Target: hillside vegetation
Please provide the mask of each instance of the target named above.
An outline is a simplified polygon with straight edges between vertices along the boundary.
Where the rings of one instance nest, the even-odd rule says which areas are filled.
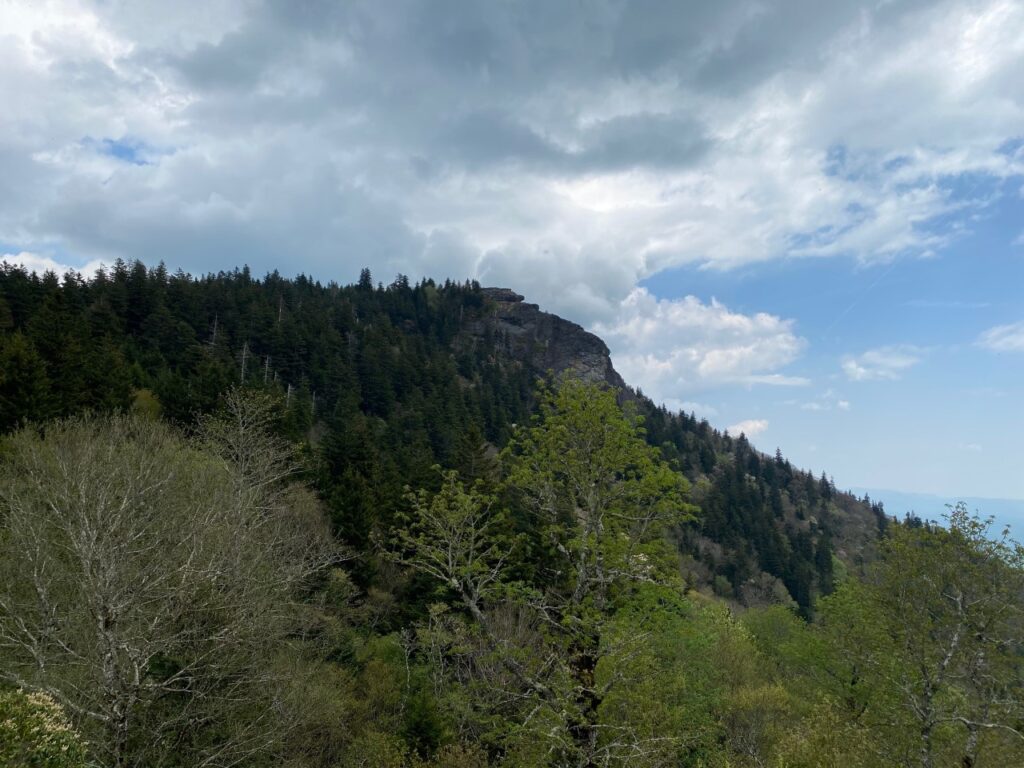
[[[481,472],[480,458],[505,446],[516,424],[527,425],[536,408],[536,382],[568,370],[622,387],[601,341],[567,321],[503,299],[512,292],[483,289],[474,284],[410,284],[401,276],[386,288],[374,285],[367,269],[356,286],[322,285],[303,277],[288,281],[274,274],[257,281],[245,270],[198,279],[122,262],[86,281],[77,275],[39,277],[6,265],[0,272],[0,371],[0,428],[80,413],[132,408],[153,410],[182,427],[216,408],[226,388],[240,385],[270,393],[282,400],[282,433],[307,448],[309,470],[341,539],[364,553],[375,530],[386,530],[403,502],[404,487],[436,487],[435,463],[475,479]],[[622,391],[643,418],[644,439],[689,480],[702,513],[698,520],[675,529],[690,584],[747,605],[793,600],[808,617],[816,597],[832,590],[834,553],[849,567],[859,568],[886,520],[881,510],[837,491],[829,480],[794,468],[779,452],[770,458],[753,449],[744,436],[726,436],[692,415],[670,413],[629,389]]]
[[[509,294],[469,283],[374,285],[368,270],[353,287],[237,272],[200,278],[122,263],[91,278],[35,276],[5,265],[0,276],[0,577],[0,756],[19,766],[573,766],[1003,766],[1024,764],[1024,550],[959,507],[943,525],[888,521],[880,507],[839,492],[824,474],[816,477],[686,414],[671,414],[620,383],[600,339]]]

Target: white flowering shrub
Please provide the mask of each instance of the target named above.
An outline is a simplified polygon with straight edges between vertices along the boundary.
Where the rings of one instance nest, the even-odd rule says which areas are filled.
[[[61,708],[52,698],[43,693],[28,693],[12,690],[0,690],[0,766],[7,768],[87,768],[87,756],[85,744],[74,729]]]

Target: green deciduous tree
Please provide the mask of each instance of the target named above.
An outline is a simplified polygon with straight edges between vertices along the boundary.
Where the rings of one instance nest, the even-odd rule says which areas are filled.
[[[600,612],[607,607],[615,585],[665,576],[661,535],[666,527],[689,518],[693,510],[685,501],[689,483],[661,459],[659,451],[643,442],[641,423],[627,403],[625,411],[616,403],[616,391],[569,378],[541,394],[541,414],[535,427],[518,431],[503,455],[508,471],[507,483],[518,495],[545,543],[553,552],[558,572],[546,574],[560,587],[559,596],[563,606],[592,607]]]
[[[484,679],[507,694],[486,702],[484,708],[504,707],[505,716],[517,725],[502,743],[514,764],[603,765],[648,753],[639,742],[665,739],[601,722],[602,703],[625,679],[611,666],[598,673],[602,659],[625,655],[635,639],[607,629],[618,608],[627,603],[637,584],[672,582],[676,557],[665,542],[665,529],[689,516],[686,480],[661,460],[659,452],[645,444],[637,417],[617,404],[615,391],[567,378],[542,394],[541,412],[534,426],[517,431],[502,458],[515,507],[536,534],[533,543],[543,549],[531,570],[535,577],[514,580],[505,572],[509,551],[505,516],[492,514],[493,498],[464,487],[451,472],[439,493],[413,496],[410,531],[397,534],[403,563],[448,585],[472,618],[472,628],[462,627],[458,620],[436,620],[427,644],[436,645],[443,633],[450,661],[457,656],[466,679]]]
[[[475,487],[466,488],[459,480],[455,470],[443,473],[441,490],[433,494],[423,490],[407,494],[412,511],[398,523],[408,522],[408,527],[398,527],[396,535],[400,551],[397,560],[413,569],[433,577],[449,588],[476,619],[487,624],[481,608],[501,584],[505,565],[511,551],[510,542],[501,535],[502,515],[493,510],[494,497],[482,493]]]
[[[1024,549],[1006,536],[995,536],[989,525],[960,505],[950,511],[947,527],[899,526],[883,545],[883,557],[865,582],[848,581],[832,596],[823,601],[825,627],[832,642],[857,676],[856,685],[864,701],[863,724],[877,734],[876,744],[884,757],[895,762],[927,768],[938,766],[1011,765],[1024,760]]]
[[[605,634],[606,624],[615,609],[615,601],[635,583],[670,580],[677,559],[664,545],[664,529],[689,517],[692,510],[685,500],[688,489],[686,480],[662,460],[658,451],[644,443],[641,424],[628,404],[625,410],[618,405],[615,391],[568,378],[541,394],[541,413],[535,427],[517,432],[504,454],[510,484],[550,554],[541,573],[545,585],[532,602],[564,646],[575,706],[569,724],[576,761],[581,765],[595,764],[613,743],[619,752],[618,740],[604,740],[598,717],[601,703],[617,682],[615,675],[599,682],[594,674],[603,655],[620,651]]]

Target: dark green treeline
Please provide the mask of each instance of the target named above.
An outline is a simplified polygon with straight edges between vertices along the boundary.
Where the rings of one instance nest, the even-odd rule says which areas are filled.
[[[0,429],[88,411],[140,408],[159,411],[163,417],[185,426],[214,409],[227,388],[240,384],[274,393],[284,404],[283,432],[307,447],[308,465],[341,539],[361,552],[404,504],[403,488],[436,485],[435,464],[459,470],[467,479],[480,476],[488,465],[485,445],[504,447],[514,425],[530,422],[537,380],[545,374],[512,357],[489,319],[489,305],[476,282],[411,283],[401,275],[385,288],[365,269],[356,285],[323,284],[304,276],[286,280],[275,272],[257,280],[247,268],[200,277],[120,261],[86,279],[76,274],[38,276],[5,264],[0,271]],[[713,584],[718,594],[743,601],[760,600],[771,592],[766,583],[776,578],[805,613],[832,585],[838,507],[866,511],[826,480],[793,468],[780,454],[769,458],[753,449],[745,438],[723,435],[692,415],[668,413],[639,394],[636,405],[645,422],[647,440],[694,483],[694,499],[702,509],[700,520],[679,530],[678,542],[693,564],[688,576],[693,584]],[[885,517],[874,507],[880,525]]]

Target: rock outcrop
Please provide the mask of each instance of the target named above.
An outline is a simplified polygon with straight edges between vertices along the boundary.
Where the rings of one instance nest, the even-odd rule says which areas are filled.
[[[524,297],[507,288],[483,288],[482,293],[488,302],[486,316],[469,331],[475,335],[483,335],[488,328],[501,341],[508,355],[542,372],[553,371],[556,375],[567,371],[589,382],[604,382],[620,389],[626,388],[624,381],[612,365],[608,348],[602,340],[577,324],[541,310],[538,305],[525,302]]]

